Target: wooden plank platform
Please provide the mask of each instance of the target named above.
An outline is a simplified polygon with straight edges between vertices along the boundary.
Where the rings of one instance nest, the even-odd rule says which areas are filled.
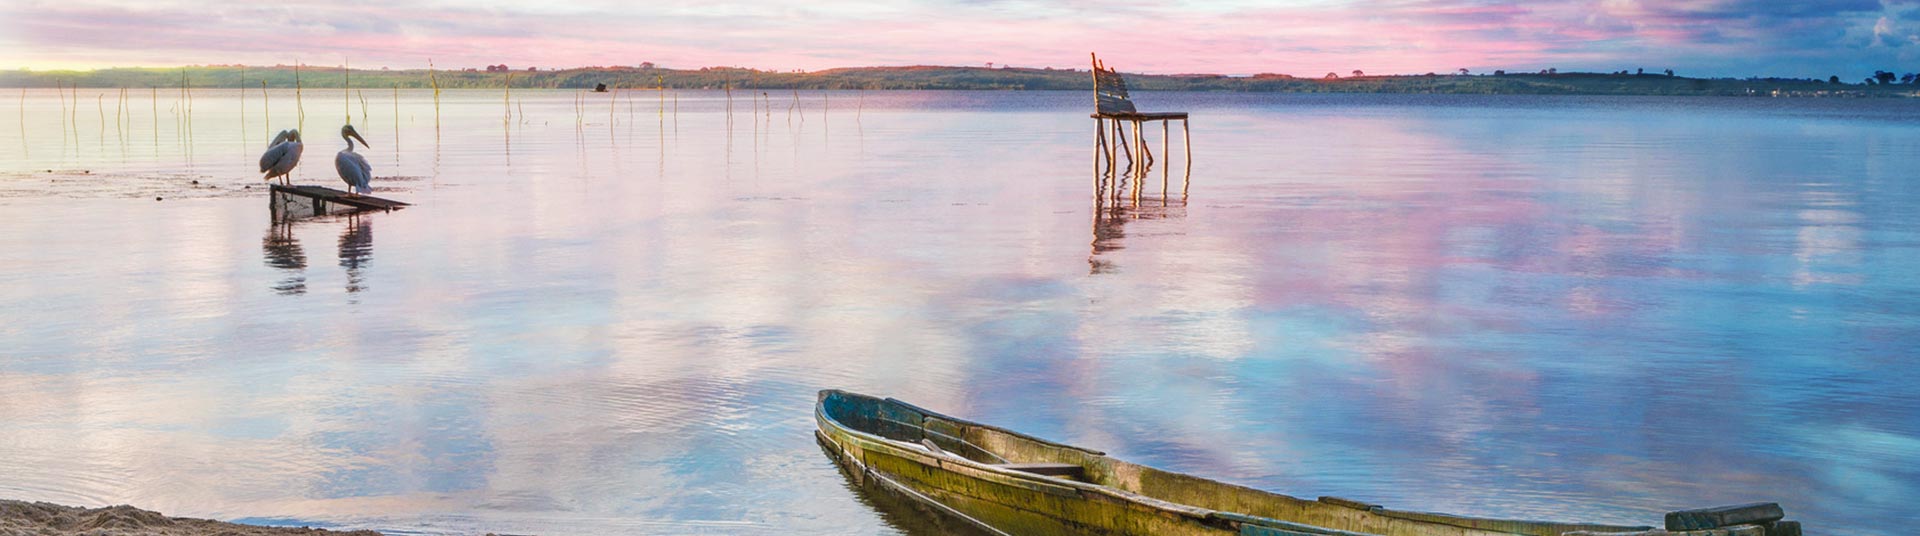
[[[319,186],[303,185],[284,186],[275,184],[270,186],[271,197],[270,206],[275,219],[299,218],[357,211],[390,211],[407,207],[409,203],[364,195],[352,196],[348,192]]]

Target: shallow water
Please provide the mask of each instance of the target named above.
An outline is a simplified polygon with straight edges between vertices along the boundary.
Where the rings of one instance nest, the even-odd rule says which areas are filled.
[[[378,195],[417,203],[406,211],[273,224],[254,165],[271,132],[299,124],[293,92],[273,91],[264,122],[259,91],[195,90],[189,122],[177,94],[81,91],[65,121],[55,92],[1,93],[0,268],[0,497],[89,505],[129,503],[177,515],[430,533],[932,533],[943,525],[853,490],[811,438],[814,391],[836,387],[878,394],[1166,468],[1302,496],[1334,495],[1420,511],[1652,524],[1668,509],[1773,499],[1819,533],[1899,534],[1920,484],[1920,190],[1920,102],[1893,100],[1143,94],[1147,107],[1195,112],[1191,171],[1176,157],[1136,185],[1098,184],[1085,94],[1074,92],[741,92],[698,91],[595,94],[549,91],[446,91],[437,126],[431,92],[375,90],[344,104],[339,90],[304,91],[306,152],[297,182],[337,186],[331,164],[345,110],[368,140]]]

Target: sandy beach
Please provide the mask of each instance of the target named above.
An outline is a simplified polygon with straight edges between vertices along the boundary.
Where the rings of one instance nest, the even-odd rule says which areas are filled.
[[[94,536],[141,535],[195,536],[204,535],[239,536],[264,535],[325,534],[361,536],[380,536],[379,532],[367,531],[342,532],[300,527],[269,527],[238,524],[204,519],[169,517],[160,513],[123,505],[95,508],[74,507],[41,502],[27,502],[12,500],[0,500],[0,536],[45,536],[86,534]]]

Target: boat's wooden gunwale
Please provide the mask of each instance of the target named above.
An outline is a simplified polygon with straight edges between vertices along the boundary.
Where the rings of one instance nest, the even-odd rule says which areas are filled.
[[[993,425],[960,419],[914,405],[910,403],[893,398],[883,398],[882,401],[899,405],[916,411],[928,416],[936,417],[957,424],[979,428],[1013,436],[1046,446],[1075,451],[1096,456],[1107,456],[1104,452],[1072,445],[1060,443],[1028,435]],[[840,392],[845,395],[850,393]]]

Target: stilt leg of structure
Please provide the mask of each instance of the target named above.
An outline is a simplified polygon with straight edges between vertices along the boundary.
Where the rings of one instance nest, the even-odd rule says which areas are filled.
[[[1187,167],[1190,169],[1191,163],[1191,154],[1190,131],[1187,119],[1182,119],[1183,127],[1183,144],[1185,147],[1185,158]]]
[[[1093,168],[1097,183],[1101,168],[1101,162],[1104,156],[1105,148],[1105,138],[1102,126],[1103,119],[1096,118],[1096,123],[1095,127],[1096,136],[1094,149]]]
[[[1140,121],[1127,121],[1128,125],[1133,125],[1133,175],[1140,175],[1146,166],[1146,158],[1140,158]]]

